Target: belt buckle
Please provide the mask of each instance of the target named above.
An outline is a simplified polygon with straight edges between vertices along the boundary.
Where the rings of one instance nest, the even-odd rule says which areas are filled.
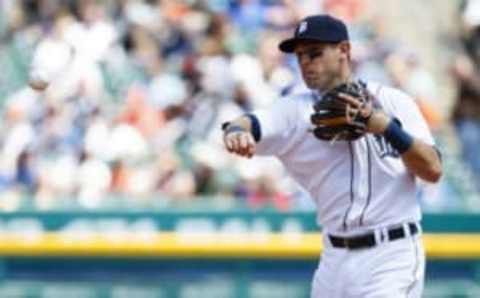
[[[350,247],[349,242],[350,244],[349,238],[343,238],[343,243],[344,247],[348,248]]]

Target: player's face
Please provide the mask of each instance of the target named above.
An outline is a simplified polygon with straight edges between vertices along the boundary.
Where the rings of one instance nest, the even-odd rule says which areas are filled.
[[[348,61],[349,57],[349,46],[348,42],[343,42],[336,44],[313,42],[301,42],[296,46],[295,51],[301,70],[303,78],[307,86],[311,89],[326,90],[335,86],[341,80],[343,68]]]

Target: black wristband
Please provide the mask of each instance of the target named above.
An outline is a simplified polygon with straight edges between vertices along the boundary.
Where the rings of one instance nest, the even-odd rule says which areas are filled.
[[[221,128],[224,132],[225,131],[227,127],[232,123],[228,121],[223,123],[222,122]]]
[[[398,119],[394,118],[389,124],[387,128],[384,133],[385,138],[392,146],[395,149],[401,154],[409,150],[413,143],[413,137],[402,129],[401,123]]]

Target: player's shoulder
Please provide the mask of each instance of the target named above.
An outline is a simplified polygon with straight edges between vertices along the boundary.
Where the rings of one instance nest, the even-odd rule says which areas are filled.
[[[307,90],[304,90],[300,91],[294,92],[287,94],[285,94],[281,96],[276,100],[278,104],[288,106],[294,106],[309,105],[313,102],[314,98],[314,94],[310,90],[306,91]]]
[[[403,91],[397,88],[379,83],[371,81],[365,82],[370,93],[385,107],[389,107],[393,108],[402,106],[409,105],[414,102],[413,98],[409,95]]]
[[[283,99],[288,100],[294,102],[311,102],[313,98],[313,94],[312,91],[307,91],[303,92],[299,92],[287,95],[287,96],[282,97]]]
[[[307,93],[303,92],[296,92],[281,96],[274,100],[273,103],[268,106],[258,110],[256,113],[260,113],[264,114],[275,115],[279,117],[283,117],[285,119],[299,119],[299,115],[312,108],[312,103],[313,101],[311,92]]]
[[[397,88],[383,84],[373,81],[365,81],[366,86],[370,93],[377,96],[391,97],[396,98],[394,97],[402,98],[409,97],[405,92]]]
[[[299,103],[297,102],[311,101],[312,99],[312,90],[308,89],[305,84],[297,82],[289,86],[281,91],[280,96],[280,100],[284,100]]]

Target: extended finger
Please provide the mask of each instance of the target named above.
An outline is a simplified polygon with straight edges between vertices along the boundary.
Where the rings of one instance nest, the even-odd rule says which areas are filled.
[[[243,133],[245,134],[240,134],[239,136],[239,140],[240,146],[242,149],[246,149],[248,146],[248,134],[247,134]]]
[[[226,149],[230,152],[234,151],[233,150],[233,143],[230,137],[227,135],[228,136],[224,136],[224,142]]]
[[[234,133],[232,137],[233,147],[234,150],[233,151],[238,154],[241,154],[242,149],[241,140],[241,134],[239,133]]]
[[[339,98],[344,101],[344,102],[349,104],[356,108],[358,108],[361,106],[362,102],[358,99],[350,95],[343,93],[338,93]]]
[[[229,152],[234,153],[238,151],[239,144],[238,143],[237,137],[235,133],[231,133],[225,138],[227,139],[226,144],[227,142],[227,148]]]
[[[231,134],[229,137],[232,145],[232,149],[231,152],[239,155],[243,156],[245,155],[246,147],[245,142],[243,139],[245,134],[243,133],[231,133]]]
[[[373,112],[374,108],[372,102],[364,102],[360,108],[360,113],[362,117],[370,117]]]
[[[251,135],[247,133],[245,133],[240,136],[240,139],[241,153],[244,157],[245,156],[249,157],[250,148],[253,144],[252,143]]]
[[[346,107],[346,119],[349,124],[350,124],[355,121],[354,120],[356,116],[357,115],[359,110],[355,108],[353,108],[351,104],[348,104]]]

